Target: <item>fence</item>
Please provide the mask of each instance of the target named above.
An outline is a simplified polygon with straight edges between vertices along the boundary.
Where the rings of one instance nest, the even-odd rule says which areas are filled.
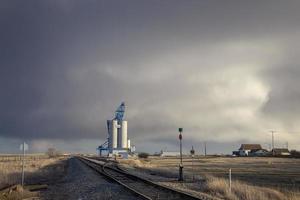
[[[22,161],[22,156],[24,155],[0,155],[0,162],[5,162],[18,161]],[[48,157],[48,156],[43,154],[39,155],[31,155],[29,154],[25,156],[25,158],[28,162],[29,159],[30,161],[33,160],[38,160],[47,159]]]

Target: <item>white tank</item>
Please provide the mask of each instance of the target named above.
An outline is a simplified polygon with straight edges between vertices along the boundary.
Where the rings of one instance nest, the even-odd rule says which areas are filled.
[[[118,136],[118,125],[117,120],[112,120],[112,135],[111,133],[112,137],[112,148],[117,148]]]
[[[131,147],[131,142],[129,138],[127,144],[129,150]]]
[[[122,139],[121,137],[122,141],[122,148],[128,148],[127,139],[127,121],[122,121],[121,124],[121,131]]]

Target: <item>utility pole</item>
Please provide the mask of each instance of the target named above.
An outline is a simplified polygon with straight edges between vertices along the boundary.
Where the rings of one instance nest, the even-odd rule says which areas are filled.
[[[179,132],[180,148],[180,158],[179,173],[179,179],[177,180],[182,181],[183,181],[183,168],[182,153],[182,134],[183,128],[179,128]]]
[[[275,153],[274,150],[274,133],[277,132],[273,130],[269,131],[272,133],[272,151],[273,157]]]
[[[274,149],[274,133],[277,132],[272,130],[270,131],[272,134],[272,149]]]
[[[195,151],[192,145],[192,148],[190,152],[191,153],[192,161],[192,170],[193,182],[194,180],[194,157]]]
[[[23,142],[23,151],[22,166],[22,183],[21,184],[23,188],[24,185],[24,167],[25,153],[25,142]]]
[[[229,193],[231,193],[232,183],[232,179],[231,174],[232,176],[232,171],[230,167],[229,172]]]
[[[206,142],[204,142],[204,155],[206,156],[207,155]]]

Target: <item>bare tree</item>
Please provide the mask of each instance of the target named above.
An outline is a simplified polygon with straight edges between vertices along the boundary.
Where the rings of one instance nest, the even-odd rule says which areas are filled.
[[[45,153],[51,158],[56,157],[58,154],[56,149],[54,148],[48,148],[47,152]]]

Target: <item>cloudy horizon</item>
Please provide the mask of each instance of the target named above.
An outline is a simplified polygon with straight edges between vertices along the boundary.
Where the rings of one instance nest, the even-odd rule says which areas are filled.
[[[299,38],[300,26],[299,1],[211,1],[198,1],[194,0],[180,1],[167,0],[161,1],[132,0],[122,1],[85,1],[58,0],[54,1],[1,1],[0,6],[0,42],[1,46],[0,73],[0,153],[18,152],[18,145],[24,140],[29,143],[31,152],[42,152],[51,146],[67,152],[95,152],[96,147],[104,142],[107,136],[106,120],[112,118],[117,107],[123,100],[127,104],[125,117],[128,122],[128,135],[139,151],[157,152],[162,149],[177,150],[177,127],[184,127],[184,147],[187,152],[193,145],[198,153],[203,153],[203,142],[207,140],[210,153],[229,153],[243,143],[260,143],[267,149],[271,141],[270,130],[275,130],[275,145],[282,148],[288,142],[290,149],[300,149],[300,119],[298,114],[300,109],[300,66],[300,47]]]

